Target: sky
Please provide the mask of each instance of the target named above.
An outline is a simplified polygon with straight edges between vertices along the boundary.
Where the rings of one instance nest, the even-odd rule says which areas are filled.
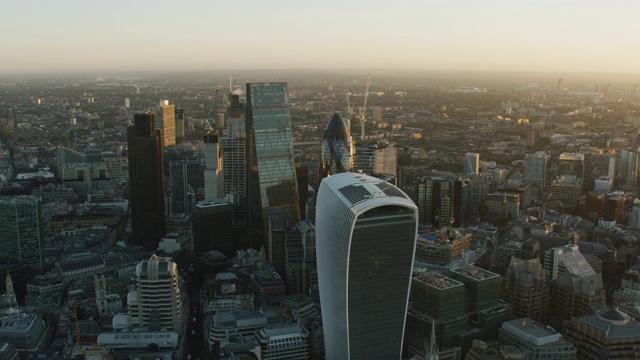
[[[89,72],[255,69],[372,69],[629,73],[640,73],[640,20],[640,2],[612,0],[438,0],[321,0],[241,0],[180,0],[3,0],[0,4],[3,16],[0,25],[0,73]]]

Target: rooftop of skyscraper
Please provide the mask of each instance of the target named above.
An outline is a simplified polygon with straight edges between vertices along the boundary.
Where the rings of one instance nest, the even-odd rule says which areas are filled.
[[[464,286],[464,284],[460,282],[455,280],[436,273],[426,273],[413,278],[423,283],[440,289],[444,289],[451,288],[457,286]]]
[[[465,267],[453,270],[452,272],[458,273],[464,276],[477,280],[484,280],[499,277],[501,276],[492,272],[470,265]]]

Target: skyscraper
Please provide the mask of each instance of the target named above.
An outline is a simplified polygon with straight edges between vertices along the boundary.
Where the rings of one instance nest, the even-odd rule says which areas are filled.
[[[525,165],[524,184],[535,184],[541,189],[544,187],[546,175],[546,154],[527,154],[525,157]]]
[[[217,250],[230,258],[234,256],[237,249],[233,236],[232,215],[232,210],[230,205],[225,202],[205,201],[200,202],[193,207],[192,222],[194,249],[194,255],[197,257],[208,251]]]
[[[465,164],[464,173],[468,175],[471,174],[479,174],[479,165],[480,161],[478,153],[466,153],[465,156]]]
[[[164,213],[165,207],[162,142],[161,131],[156,129],[154,115],[150,113],[140,113],[135,115],[134,125],[129,127],[127,132],[128,140],[129,184],[130,204],[132,220],[133,240],[136,244],[143,245],[148,250],[156,250],[161,237],[165,235],[165,224]]]
[[[265,245],[265,240],[269,235],[269,214],[272,209],[278,209],[290,226],[300,221],[300,216],[293,147],[291,132],[291,123],[286,83],[248,83],[246,87],[247,100],[246,111],[247,146],[246,150],[249,209],[249,224],[252,246],[257,249]]]
[[[321,160],[318,166],[319,174],[318,184],[323,177],[335,174],[350,171],[352,167],[351,148],[352,144],[350,135],[346,125],[338,113],[334,113],[327,124],[325,130],[321,147]]]
[[[223,187],[219,176],[221,168],[221,160],[218,134],[213,132],[209,132],[204,136],[205,156],[204,183],[205,192],[205,200],[211,201],[223,197],[222,190]]]
[[[41,215],[40,204],[39,198],[20,196],[18,197],[0,197],[0,241],[0,259],[4,262],[19,261],[28,266],[31,271],[37,272],[42,271],[43,262],[40,215]]]
[[[227,128],[220,140],[219,145],[222,150],[222,174],[223,192],[224,196],[229,198],[233,208],[234,218],[234,225],[237,227],[246,227],[248,221],[247,216],[247,210],[246,155],[245,147],[246,131],[244,115],[244,106],[239,101],[239,95],[232,95],[229,111],[229,117],[226,123]]]
[[[417,207],[406,194],[394,186],[380,179],[357,173],[341,173],[324,179],[320,185],[316,211],[316,230],[318,273],[327,359],[400,359],[411,278],[418,222]]]
[[[185,138],[185,118],[184,109],[179,108],[175,108],[175,128],[176,144],[181,144],[184,142]]]
[[[191,214],[192,208],[196,202],[196,196],[198,168],[198,162],[191,160],[182,160],[178,161],[170,161],[169,165],[170,199],[169,214]]]
[[[159,106],[156,110],[156,127],[162,131],[162,146],[165,147],[172,146],[176,144],[176,118],[175,105],[169,105],[169,100],[160,100]]]

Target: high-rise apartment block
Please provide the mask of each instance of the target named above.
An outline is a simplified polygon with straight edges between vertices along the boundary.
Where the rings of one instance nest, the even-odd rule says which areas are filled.
[[[319,285],[327,359],[343,359],[400,358],[401,354],[417,231],[417,208],[408,196],[394,186],[380,179],[358,173],[341,173],[324,179],[320,186],[316,211],[316,230]]]
[[[162,131],[162,146],[165,147],[174,146],[176,143],[176,118],[175,105],[169,105],[169,100],[160,100],[159,106],[155,111],[155,115],[156,127]]]
[[[30,271],[34,272],[39,272],[43,270],[44,259],[42,250],[43,246],[42,242],[41,225],[41,207],[40,200],[34,197],[18,196],[16,197],[0,197],[0,241],[0,259],[5,262],[19,261],[29,267]]]
[[[246,150],[248,182],[249,218],[252,246],[258,249],[265,245],[270,235],[269,219],[270,213],[274,208],[280,210],[288,224],[292,225],[300,221],[299,199],[297,185],[291,129],[291,122],[287,89],[287,83],[249,83],[246,87],[247,100],[246,111],[247,146]]]
[[[156,250],[161,237],[165,235],[165,193],[163,167],[162,138],[161,131],[156,129],[154,115],[150,113],[135,114],[135,124],[129,127],[127,132],[128,140],[129,186],[129,197],[132,221],[133,239],[134,243],[142,245],[148,250]]]

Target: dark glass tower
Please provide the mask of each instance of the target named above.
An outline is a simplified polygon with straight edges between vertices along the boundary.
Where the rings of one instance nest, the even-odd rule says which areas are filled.
[[[164,216],[165,204],[165,194],[163,168],[162,138],[161,131],[155,128],[154,114],[150,113],[140,113],[135,115],[135,124],[128,128],[128,150],[129,172],[130,200],[134,243],[144,246],[146,250],[156,250],[161,237],[165,235],[165,220]]]
[[[184,143],[185,137],[185,118],[184,109],[179,108],[175,108],[175,128],[176,144],[180,144]]]
[[[249,83],[246,87],[247,102],[246,107],[247,148],[247,173],[249,208],[249,224],[252,246],[257,249],[266,244],[265,240],[269,235],[269,215],[272,210],[279,210],[288,224],[292,225],[300,221],[299,201],[291,131],[291,122],[286,83]]]

